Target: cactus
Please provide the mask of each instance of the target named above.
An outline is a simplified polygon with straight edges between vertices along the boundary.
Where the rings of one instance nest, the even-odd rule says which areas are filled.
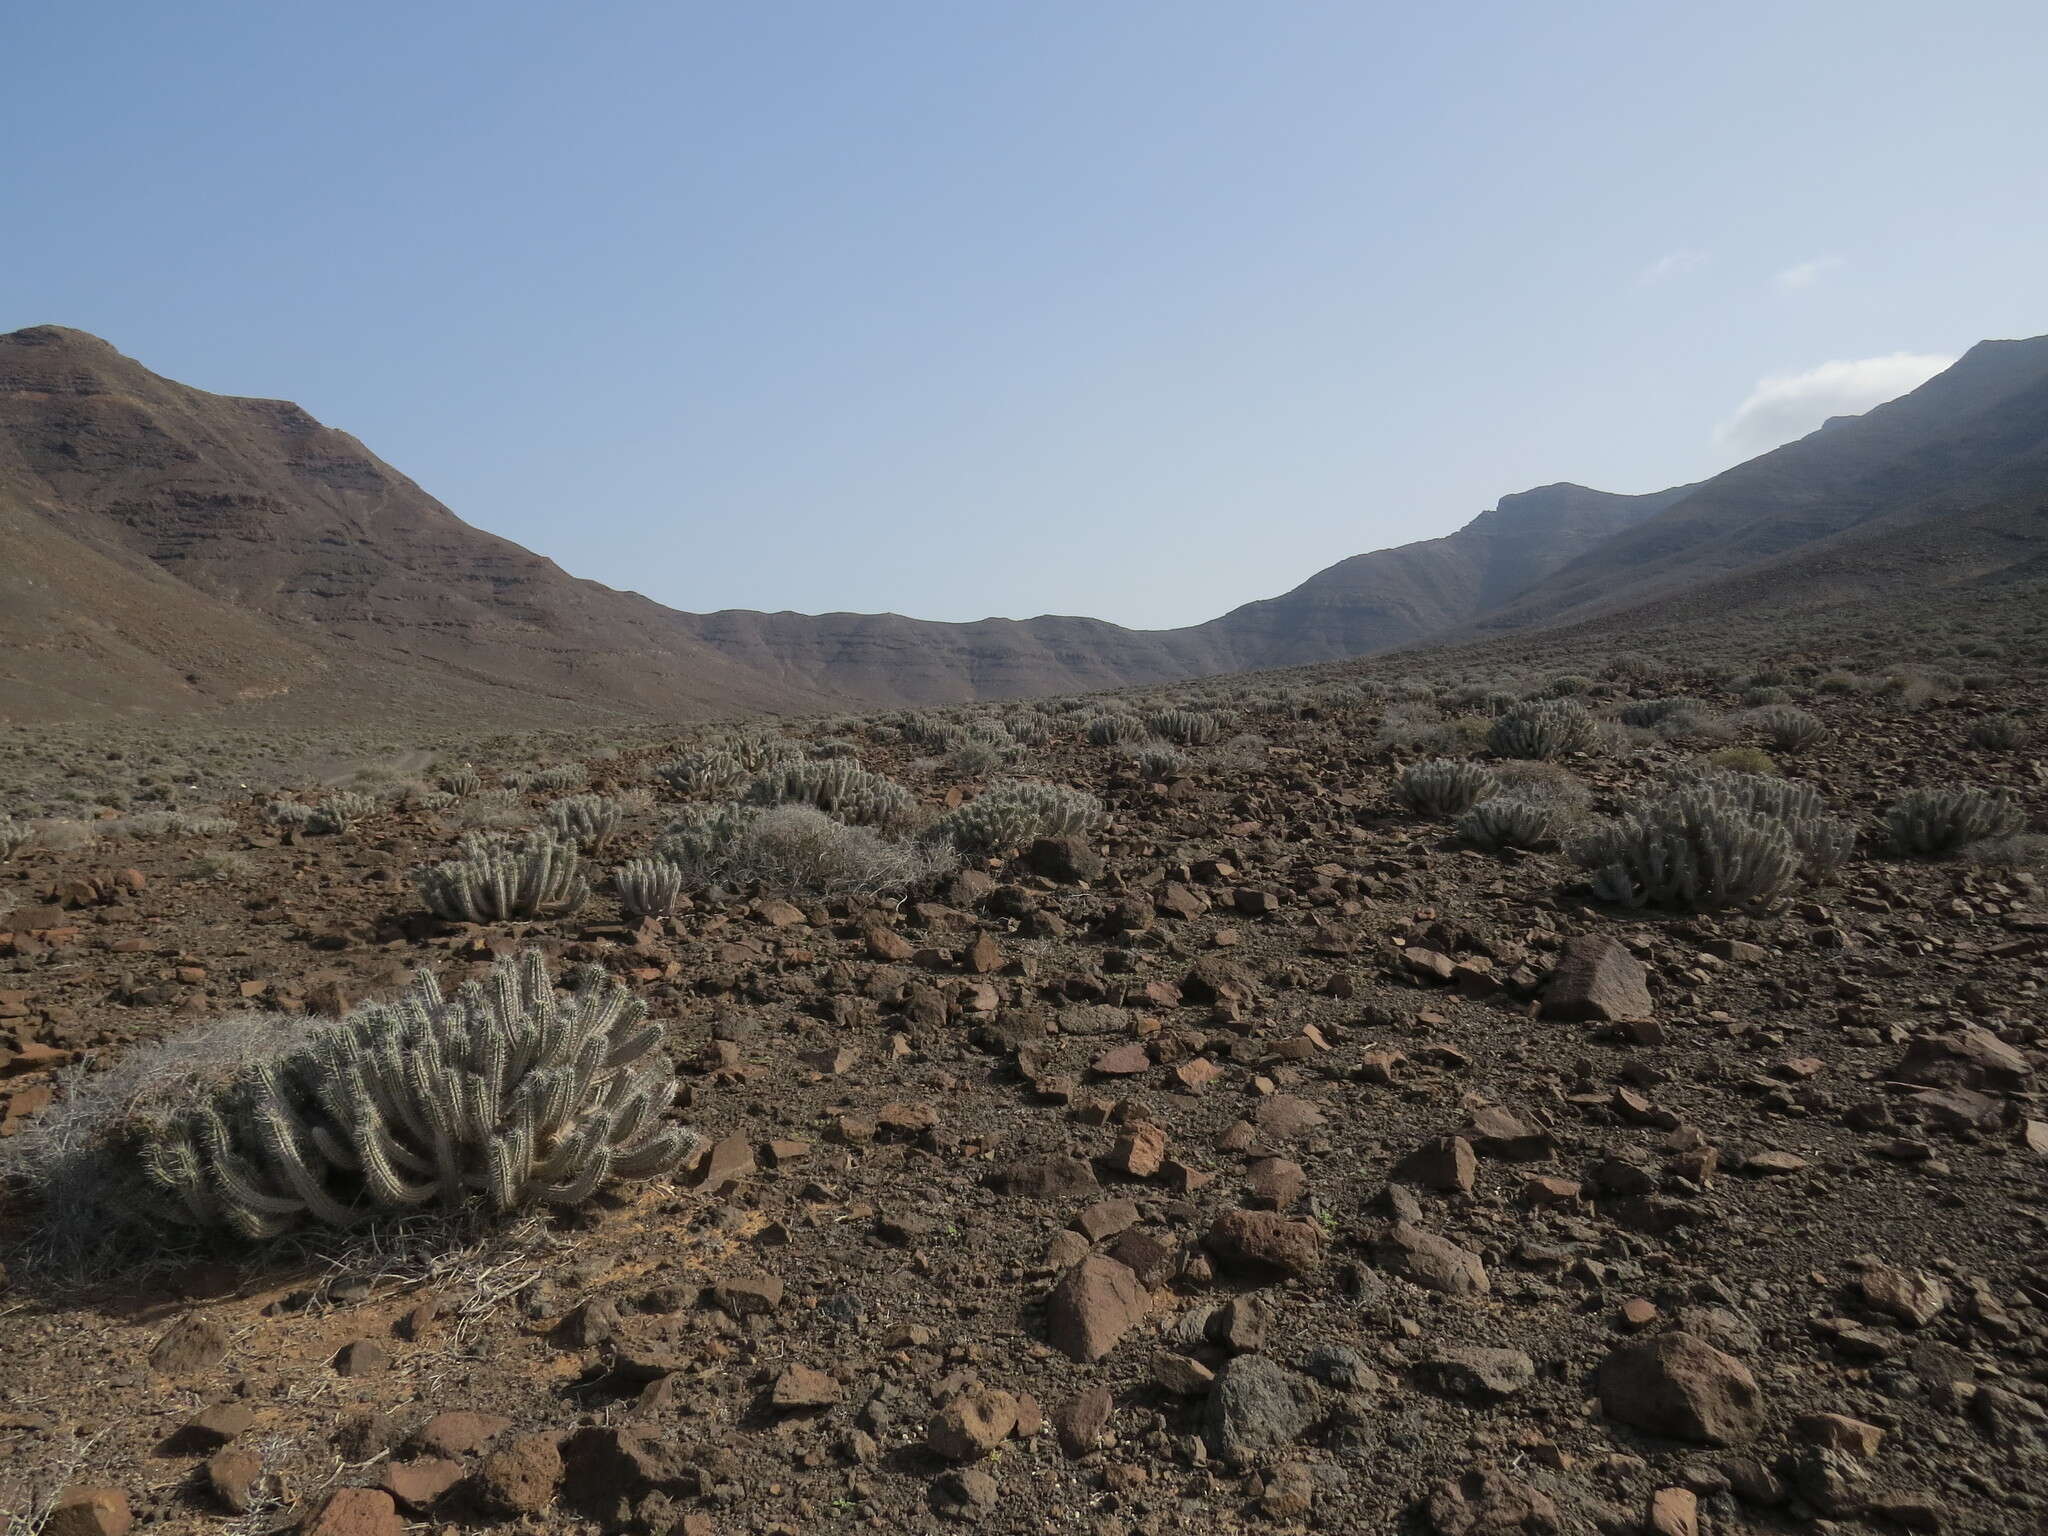
[[[542,831],[517,840],[502,835],[470,834],[459,840],[457,858],[415,868],[412,878],[427,908],[445,920],[481,923],[567,914],[579,908],[590,892],[579,874],[579,858],[575,845]]]
[[[569,1000],[557,996],[541,955],[533,952],[500,963],[446,1000],[428,975],[399,1003],[368,1005],[279,1057],[258,1063],[193,1106],[134,1132],[141,1176],[159,1194],[158,1215],[173,1223],[263,1239],[309,1224],[340,1227],[434,1202],[451,1209],[478,1198],[500,1213],[538,1202],[575,1204],[610,1176],[645,1179],[674,1167],[690,1144],[688,1133],[659,1124],[675,1093],[674,1073],[659,1049],[663,1033],[623,984],[593,968],[577,973]]]
[[[906,788],[885,776],[872,773],[847,760],[818,761],[806,760],[785,763],[756,778],[748,787],[744,799],[754,805],[809,804],[851,825],[903,826],[916,815],[916,800]]]
[[[993,786],[935,823],[926,835],[932,841],[949,841],[964,853],[984,855],[1003,849],[1019,847],[1039,837],[1084,834],[1101,818],[1101,804],[1091,795],[1054,784],[1028,781],[1012,781]]]
[[[1826,727],[1820,719],[1807,711],[1787,705],[1771,705],[1757,710],[1751,718],[1772,748],[1784,752],[1798,752],[1814,744],[1826,735]]]
[[[0,816],[0,860],[11,859],[28,847],[33,839],[33,832],[28,823]]]
[[[1597,721],[1585,707],[1568,698],[1529,702],[1496,719],[1488,733],[1487,744],[1496,755],[1511,758],[1548,760],[1590,748],[1597,734]]]
[[[271,802],[265,809],[265,817],[274,824],[288,828],[306,828],[320,815],[315,807],[299,801],[280,799]]]
[[[378,811],[378,802],[370,795],[354,791],[341,791],[322,801],[307,824],[310,831],[343,834],[351,831],[360,820]]]
[[[1135,764],[1144,779],[1154,782],[1170,781],[1182,777],[1187,765],[1187,757],[1173,746],[1162,743],[1149,743],[1137,749]]]
[[[1396,795],[1411,809],[1423,815],[1448,816],[1463,812],[1492,793],[1498,787],[1495,775],[1483,765],[1465,760],[1434,758],[1407,766],[1395,780]]]
[[[654,769],[654,775],[677,794],[727,794],[738,788],[747,778],[749,770],[735,753],[721,748],[714,748],[685,754]]]
[[[1221,725],[1213,715],[1185,709],[1168,709],[1146,716],[1144,723],[1154,735],[1184,746],[1197,746],[1212,742],[1220,735]]]
[[[484,782],[480,773],[470,765],[463,765],[442,774],[438,780],[438,786],[441,791],[453,797],[463,798],[476,794],[484,788]]]
[[[1141,740],[1148,734],[1145,722],[1135,715],[1124,713],[1101,713],[1087,720],[1083,729],[1084,739],[1090,744],[1100,746],[1113,746]]]
[[[1538,850],[1556,843],[1562,810],[1555,802],[1510,793],[1494,795],[1474,803],[1456,819],[1458,835],[1477,847],[1492,853],[1507,849]]]
[[[1854,828],[1826,814],[1824,802],[1810,786],[1748,774],[1711,773],[1696,778],[1663,798],[1635,803],[1621,818],[1594,828],[1574,843],[1571,856],[1589,872],[1596,897],[1626,905],[1695,909],[1736,905],[1769,898],[1802,873],[1811,879],[1824,879],[1844,862],[1854,847]]]
[[[1623,725],[1639,729],[1652,729],[1667,725],[1689,714],[1697,715],[1700,707],[1696,701],[1678,697],[1663,697],[1629,702],[1619,709],[1618,718]]]
[[[1990,716],[1977,721],[1968,729],[1967,738],[1970,744],[1981,749],[1996,751],[2011,751],[2024,746],[2030,737],[2024,722],[2010,716]]]
[[[673,913],[682,897],[685,884],[685,873],[681,866],[666,858],[653,857],[631,860],[614,871],[613,882],[625,914],[636,917],[659,917]]]
[[[558,837],[576,844],[585,851],[601,851],[615,841],[623,825],[626,808],[617,801],[601,795],[579,795],[556,800],[547,809],[548,819]]]
[[[536,792],[558,794],[579,791],[588,784],[588,771],[582,764],[573,762],[546,767],[530,774],[524,787]]]
[[[1972,843],[2014,835],[2025,827],[2025,816],[2019,807],[2006,797],[1962,786],[1949,788],[1932,788],[1912,790],[1888,812],[1887,821],[1892,847],[1900,854],[1938,856],[1956,852]]]

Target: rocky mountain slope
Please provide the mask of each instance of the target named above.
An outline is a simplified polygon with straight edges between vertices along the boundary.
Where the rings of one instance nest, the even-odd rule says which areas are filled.
[[[942,625],[891,614],[685,613],[572,576],[531,551],[473,528],[358,443],[288,403],[210,395],[162,378],[85,333],[44,326],[0,336],[0,530],[13,557],[0,572],[0,718],[46,719],[110,708],[163,712],[257,703],[278,717],[333,719],[352,709],[572,721],[616,714],[683,717],[1040,695],[1333,660],[1451,637],[1507,632],[1676,603],[1800,604],[1924,580],[1975,580],[2040,557],[2037,506],[2048,491],[2048,340],[1985,343],[1917,392],[1696,485],[1629,497],[1562,483],[1514,495],[1451,535],[1345,559],[1289,591],[1182,630],[1138,631],[1074,616]]]
[[[1948,567],[1947,579],[1986,574],[2009,558],[2028,559],[2036,509],[2048,505],[2048,337],[1980,343],[1949,369],[1910,393],[1859,416],[1833,418],[1822,429],[1686,490],[1657,515],[1590,549],[1503,603],[1477,627],[1492,630],[1551,624],[1642,604],[1741,572],[1779,571],[1778,594],[1796,601],[1805,589],[1798,572],[1891,565]],[[2006,525],[2020,543],[2000,551],[2001,537],[1984,538],[1988,524]],[[1976,567],[1950,558],[1962,543],[1978,546]],[[1818,567],[1799,567],[1787,559],[1826,552]],[[1854,551],[1865,538],[1873,542],[1866,555]]]

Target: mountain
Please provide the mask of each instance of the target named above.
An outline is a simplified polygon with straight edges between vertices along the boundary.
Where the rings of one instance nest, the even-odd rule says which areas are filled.
[[[160,377],[87,333],[39,325],[0,337],[0,721],[54,719],[109,710],[173,713],[228,708],[291,720],[414,718],[567,722],[622,717],[694,718],[1073,692],[1331,660],[1402,647],[1605,620],[1652,625],[1743,609],[1800,607],[1928,584],[1986,581],[2048,561],[2048,339],[1984,343],[1917,391],[1697,484],[1631,497],[1560,483],[1509,496],[1453,534],[1344,559],[1289,591],[1185,629],[1143,632],[1074,616],[942,625],[888,614],[686,613],[567,574],[547,559],[471,526],[356,441],[286,402],[211,395]]]
[[[1553,625],[1625,609],[1825,550],[1839,572],[1859,563],[1854,544],[1919,527],[1884,558],[1948,568],[1948,580],[1966,574],[1941,548],[1948,535],[1927,526],[1941,519],[2027,519],[2026,504],[2048,499],[2048,337],[1979,343],[1943,373],[1906,395],[1857,416],[1833,418],[1817,431],[1687,489],[1656,516],[1580,554],[1479,619],[1474,633]],[[1797,578],[1786,576],[1781,595],[1798,598]],[[1999,562],[1994,539],[1985,551]]]

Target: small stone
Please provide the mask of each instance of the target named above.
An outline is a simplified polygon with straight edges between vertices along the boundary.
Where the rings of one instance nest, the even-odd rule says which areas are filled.
[[[1535,1365],[1523,1351],[1486,1347],[1462,1347],[1446,1349],[1418,1364],[1417,1374],[1428,1387],[1442,1395],[1487,1404],[1499,1403],[1530,1385],[1535,1380]]]
[[[1438,1482],[1426,1502],[1425,1513],[1436,1536],[1561,1536],[1566,1528],[1555,1503],[1540,1489],[1493,1469],[1475,1468],[1466,1472],[1456,1481]]]
[[[1646,1517],[1647,1536],[1699,1536],[1698,1501],[1696,1494],[1686,1488],[1666,1487],[1652,1493]]]
[[[786,1411],[826,1407],[840,1400],[841,1385],[825,1372],[802,1365],[790,1365],[779,1374],[772,1386],[770,1400],[774,1409]]]
[[[1080,1392],[1062,1404],[1054,1415],[1054,1431],[1063,1451],[1070,1458],[1082,1457],[1096,1446],[1114,1408],[1114,1398],[1107,1388],[1093,1387]]]
[[[1167,1146],[1167,1134],[1156,1125],[1142,1122],[1118,1140],[1108,1158],[1110,1166],[1135,1178],[1148,1178],[1158,1173],[1163,1165]]]
[[[1315,1482],[1310,1468],[1300,1461],[1287,1461],[1274,1468],[1260,1497],[1260,1509],[1269,1519],[1280,1520],[1298,1519],[1308,1514],[1314,1504]]]
[[[79,1487],[65,1490],[54,1503],[40,1528],[44,1536],[123,1536],[135,1523],[125,1492],[110,1488]]]
[[[1150,1369],[1153,1381],[1175,1395],[1186,1397],[1202,1396],[1209,1391],[1215,1378],[1213,1371],[1192,1357],[1171,1352],[1160,1352],[1153,1357]]]
[[[1251,1272],[1275,1271],[1298,1277],[1312,1273],[1322,1254],[1322,1231],[1313,1223],[1289,1220],[1276,1211],[1236,1210],[1219,1215],[1204,1239],[1204,1245],[1224,1269]]]
[[[925,1443],[933,1451],[951,1461],[964,1464],[988,1455],[1015,1430],[1018,1418],[1018,1400],[1008,1392],[982,1388],[958,1395],[946,1404],[928,1424]]]
[[[215,1453],[204,1465],[203,1476],[207,1487],[221,1504],[235,1514],[247,1513],[253,1506],[255,1485],[264,1472],[262,1456],[248,1448],[231,1446]]]
[[[1047,1307],[1048,1331],[1052,1344],[1077,1362],[1090,1363],[1104,1358],[1127,1331],[1145,1316],[1149,1301],[1135,1274],[1126,1265],[1102,1255],[1091,1255],[1066,1273],[1050,1295]]]
[[[1913,1328],[1924,1327],[1948,1307],[1949,1292],[1942,1282],[1922,1272],[1908,1272],[1881,1264],[1871,1264],[1864,1269],[1859,1286],[1863,1301],[1875,1310],[1881,1311]]]
[[[406,1523],[398,1513],[391,1495],[380,1489],[345,1487],[330,1495],[317,1514],[302,1527],[305,1536],[403,1536]]]
[[[1615,1349],[1598,1368],[1598,1389],[1602,1409],[1610,1418],[1651,1433],[1711,1445],[1735,1445],[1753,1438],[1762,1424],[1761,1396],[1756,1381],[1742,1362],[1686,1332],[1669,1332]]]
[[[231,1402],[212,1406],[196,1415],[180,1428],[175,1437],[181,1450],[207,1452],[219,1449],[255,1427],[255,1414],[244,1404]]]
[[[333,1365],[338,1374],[350,1377],[365,1377],[383,1373],[391,1365],[391,1354],[378,1341],[367,1339],[360,1339],[343,1346],[334,1358]]]
[[[1254,1202],[1262,1208],[1282,1211],[1293,1205],[1305,1191],[1307,1182],[1305,1170],[1297,1163],[1287,1158],[1269,1157],[1255,1161],[1247,1171],[1247,1183]]]
[[[1480,1257],[1434,1233],[1407,1222],[1396,1222],[1384,1239],[1374,1245],[1374,1257],[1381,1266],[1419,1286],[1455,1295],[1484,1295],[1490,1292],[1490,1282]]]
[[[1803,1416],[1796,1422],[1796,1431],[1801,1439],[1809,1443],[1865,1459],[1874,1456],[1886,1434],[1881,1427],[1841,1414],[1823,1413]]]
[[[566,1471],[556,1436],[544,1433],[522,1435],[487,1456],[477,1474],[476,1485],[480,1500],[488,1509],[510,1516],[538,1514],[551,1507]]]
[[[471,1453],[512,1427],[512,1420],[498,1415],[472,1412],[452,1411],[433,1415],[413,1436],[414,1443],[419,1449],[432,1455],[455,1458]]]
[[[1323,1416],[1319,1389],[1310,1378],[1285,1368],[1262,1354],[1236,1356],[1219,1371],[1207,1400],[1205,1435],[1211,1453],[1234,1464],[1250,1463],[1261,1454],[1291,1443]]]
[[[1545,990],[1541,1009],[1545,1017],[1571,1021],[1618,1022],[1649,1019],[1654,1009],[1643,966],[1621,942],[1604,935],[1581,935],[1567,942]]]
[[[219,1323],[195,1313],[187,1315],[169,1329],[152,1348],[149,1360],[152,1369],[167,1377],[180,1378],[196,1375],[217,1363],[225,1356],[230,1344],[229,1334]]]
[[[465,1470],[461,1463],[444,1457],[421,1457],[385,1465],[379,1484],[401,1505],[413,1511],[425,1511],[464,1478]]]
[[[730,1278],[716,1283],[711,1287],[711,1297],[715,1305],[735,1319],[770,1314],[781,1307],[786,1289],[781,1279],[771,1274]]]
[[[1477,1163],[1472,1144],[1462,1137],[1444,1136],[1427,1142],[1396,1164],[1391,1176],[1395,1180],[1425,1189],[1453,1191],[1469,1195],[1473,1190]]]

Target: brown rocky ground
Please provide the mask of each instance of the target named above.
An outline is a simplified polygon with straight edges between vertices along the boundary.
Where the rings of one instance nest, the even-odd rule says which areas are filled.
[[[627,976],[668,1023],[704,1154],[675,1180],[607,1193],[579,1212],[493,1231],[387,1230],[370,1242],[104,1275],[60,1294],[20,1255],[0,1304],[0,1502],[18,1531],[180,1531],[637,1530],[694,1535],[976,1526],[991,1531],[1757,1532],[1933,1530],[2020,1536],[2048,1521],[2048,1278],[2043,1265],[2043,1004],[2048,908],[2038,867],[1895,859],[1878,844],[1878,813],[1910,785],[2004,787],[2045,824],[2041,642],[2019,633],[1966,689],[1820,691],[1813,667],[1787,681],[1832,734],[1784,763],[1867,834],[1840,878],[1761,911],[1671,917],[1593,906],[1558,856],[1479,854],[1392,800],[1386,678],[1452,675],[1415,659],[1209,687],[1249,736],[1190,751],[1183,777],[1151,785],[1062,714],[1015,771],[1090,788],[1110,807],[1095,866],[997,861],[901,902],[704,899],[675,919],[629,926],[606,895],[565,921],[474,930],[425,918],[405,872],[454,838],[451,814],[387,808],[342,837],[282,835],[258,814],[283,770],[227,808],[233,831],[26,855],[1,867],[0,1072],[9,1133],[31,1128],[67,1064],[251,1004],[331,1012],[429,969],[450,980],[527,943]],[[1570,764],[1605,809],[1688,755],[1750,739],[1629,737]],[[844,728],[864,759],[938,806],[976,787],[875,721]],[[1737,718],[1738,682],[1682,672],[1603,691],[1686,695]],[[672,742],[587,759],[595,788],[644,786]],[[2031,748],[1972,746],[1970,722],[1993,713],[2035,721]],[[438,751],[494,771],[532,760],[535,743],[506,738]],[[642,814],[627,846],[645,846],[667,806]]]

